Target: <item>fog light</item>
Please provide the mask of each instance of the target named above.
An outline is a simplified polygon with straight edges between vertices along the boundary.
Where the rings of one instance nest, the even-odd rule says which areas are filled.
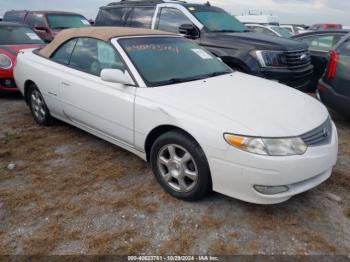
[[[267,195],[273,195],[283,193],[288,191],[289,189],[289,187],[285,186],[261,186],[255,185],[254,187],[256,191],[257,191],[262,194]]]
[[[0,85],[1,85],[7,88],[15,87],[16,86],[14,80],[12,78],[8,78],[6,79],[0,79]]]
[[[5,82],[5,86],[12,86],[12,81],[10,79],[6,79]]]

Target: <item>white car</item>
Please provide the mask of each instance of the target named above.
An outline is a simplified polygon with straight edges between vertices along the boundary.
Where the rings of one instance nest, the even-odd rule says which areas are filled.
[[[291,33],[292,35],[296,35],[306,32],[305,28],[301,27],[302,26],[290,25],[282,25],[284,24],[280,25],[280,27],[285,29]]]
[[[67,30],[59,34],[52,43],[40,50],[23,51],[19,54],[15,71],[15,79],[30,108],[37,123],[41,125],[49,125],[55,117],[128,150],[151,163],[156,178],[166,191],[175,197],[187,200],[198,200],[212,190],[252,203],[271,204],[283,202],[295,195],[315,187],[329,178],[337,159],[338,144],[337,131],[326,108],[315,99],[284,85],[238,72],[234,72],[218,59],[192,41],[180,36],[158,31],[139,29],[102,27]]]
[[[279,26],[274,25],[270,25],[252,24],[245,24],[245,25],[249,30],[253,32],[258,33],[274,36],[289,38],[293,36],[293,34],[291,33],[286,29]]]

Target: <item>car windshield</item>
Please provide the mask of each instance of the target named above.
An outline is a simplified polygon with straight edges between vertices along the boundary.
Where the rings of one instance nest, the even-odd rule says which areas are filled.
[[[249,30],[237,19],[232,15],[219,8],[207,6],[202,6],[198,7],[188,7],[188,9],[205,27],[208,31],[213,32],[248,32]]]
[[[147,85],[151,87],[173,84],[198,80],[225,74],[232,73],[231,69],[213,55],[190,40],[180,37],[143,37],[141,38],[129,38],[119,40],[119,42],[128,55]]]
[[[12,26],[0,26],[0,45],[10,45],[31,44],[42,44],[44,43],[38,35],[28,27]]]
[[[62,29],[75,28],[86,27],[90,26],[90,24],[88,20],[82,16],[78,15],[66,15],[50,14],[52,15],[48,15],[48,21],[51,29]]]
[[[271,30],[272,29],[278,33],[283,37],[289,38],[293,36],[287,29],[277,26],[271,26]]]

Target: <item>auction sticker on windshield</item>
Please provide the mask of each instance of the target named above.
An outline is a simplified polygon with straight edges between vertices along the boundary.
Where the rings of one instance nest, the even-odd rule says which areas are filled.
[[[26,33],[27,36],[32,40],[40,40],[39,36],[35,35],[37,34],[31,33]]]
[[[212,59],[213,57],[203,50],[201,49],[190,49],[203,59]]]

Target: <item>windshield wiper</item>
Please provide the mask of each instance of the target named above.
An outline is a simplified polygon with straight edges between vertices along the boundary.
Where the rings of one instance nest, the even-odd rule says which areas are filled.
[[[69,29],[71,27],[56,27],[52,29],[57,29],[61,30],[65,29]]]
[[[219,72],[215,72],[205,75],[205,77],[212,77],[228,74],[233,72],[225,71],[221,71]]]
[[[158,86],[174,84],[188,82],[200,80],[208,78],[222,75],[232,73],[228,71],[222,71],[220,72],[215,72],[204,75],[194,77],[184,78],[172,78],[164,81],[158,82],[155,84]]]
[[[163,81],[157,83],[157,85],[161,85],[174,84],[187,82],[199,80],[204,78],[202,77],[192,77],[190,78],[173,78]]]

